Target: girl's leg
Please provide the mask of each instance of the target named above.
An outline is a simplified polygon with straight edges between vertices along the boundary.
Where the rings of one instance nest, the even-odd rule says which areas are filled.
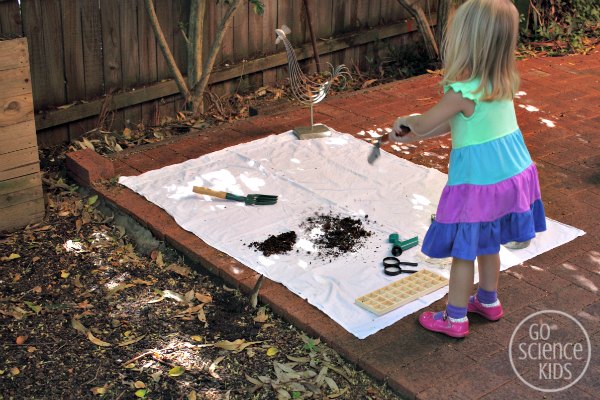
[[[474,278],[474,261],[455,258],[453,258],[450,275],[448,304],[456,307],[465,308],[467,307],[468,299],[472,289]]]
[[[480,288],[486,291],[493,292],[497,291],[500,269],[500,259],[499,254],[477,256],[478,263],[479,279],[479,288]]]
[[[479,283],[476,295],[469,298],[468,312],[472,312],[477,313],[492,321],[500,319],[503,315],[503,309],[497,297],[497,292],[500,268],[500,259],[499,254],[478,256]]]
[[[466,337],[469,333],[469,323],[467,317],[467,311],[469,295],[472,288],[474,276],[474,261],[453,258],[449,283],[449,292],[448,303],[445,312],[425,312],[420,315],[419,321],[422,326],[431,331],[440,332],[453,337]]]

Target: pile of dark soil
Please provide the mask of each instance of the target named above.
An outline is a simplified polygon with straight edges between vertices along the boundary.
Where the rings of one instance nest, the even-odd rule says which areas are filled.
[[[300,226],[307,232],[311,232],[317,230],[322,232],[314,240],[315,247],[319,250],[318,258],[334,258],[349,252],[353,252],[360,248],[366,238],[374,234],[363,227],[363,223],[359,218],[343,217],[337,215],[316,213],[315,215],[307,218]],[[364,219],[368,219],[367,215]]]
[[[253,247],[264,254],[267,257],[274,254],[284,254],[292,250],[297,238],[296,232],[290,231],[277,235],[272,235],[268,237],[265,241],[261,242],[253,242],[248,245],[248,247]]]
[[[312,236],[312,240],[317,250],[317,257],[323,259],[328,259],[337,257],[349,252],[354,252],[359,248],[366,238],[372,235],[372,232],[366,230],[363,226],[363,222],[359,218],[344,217],[330,213],[328,214],[321,214],[317,212],[302,222],[300,226],[303,230],[305,234]],[[296,231],[290,231],[277,235],[270,235],[265,241],[249,243],[248,247],[253,247],[267,257],[274,254],[285,254],[292,250],[297,239]],[[368,219],[367,215],[364,219]]]

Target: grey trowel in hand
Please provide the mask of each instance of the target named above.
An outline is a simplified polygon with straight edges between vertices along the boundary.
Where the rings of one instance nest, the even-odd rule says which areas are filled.
[[[369,156],[368,159],[369,164],[373,164],[380,156],[381,152],[380,148],[382,143],[387,142],[389,139],[389,133],[386,133],[377,139]],[[401,130],[402,134],[406,134],[410,132],[409,128],[405,126],[401,126]]]

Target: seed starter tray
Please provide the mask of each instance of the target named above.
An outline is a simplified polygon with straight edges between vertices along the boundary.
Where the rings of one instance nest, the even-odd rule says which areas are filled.
[[[356,298],[355,303],[359,306],[379,316],[391,311],[408,303],[443,287],[449,284],[448,279],[437,274],[427,270],[421,270],[374,291],[360,297]]]

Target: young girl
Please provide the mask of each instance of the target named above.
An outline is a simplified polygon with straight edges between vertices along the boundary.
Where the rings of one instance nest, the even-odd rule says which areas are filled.
[[[502,307],[496,296],[500,267],[500,245],[510,242],[526,242],[545,229],[545,215],[540,193],[537,171],[524,142],[516,120],[513,100],[519,81],[515,65],[514,53],[518,32],[518,13],[511,0],[469,0],[458,8],[448,31],[444,52],[445,74],[442,83],[445,93],[440,102],[423,115],[397,118],[390,136],[391,140],[407,143],[442,135],[451,130],[452,138],[448,182],[442,193],[435,218],[423,241],[422,251],[430,257],[439,258],[452,257],[447,308],[441,312],[425,312],[418,317],[421,325],[427,329],[454,337],[465,337],[470,331],[466,312],[475,312],[494,322],[503,316]],[[474,259],[478,261],[479,285],[476,295],[468,297],[474,278]],[[410,133],[402,136],[401,125],[410,128]]]

